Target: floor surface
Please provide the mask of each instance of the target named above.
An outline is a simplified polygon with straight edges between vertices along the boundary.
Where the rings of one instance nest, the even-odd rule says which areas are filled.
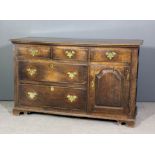
[[[35,114],[35,113],[27,115],[13,116],[12,114],[13,102],[1,101],[0,104],[0,133],[7,133],[11,134],[15,133],[19,134],[22,133],[26,134],[27,133],[38,134],[36,133],[45,134],[68,134],[74,134],[72,133],[79,134],[103,134],[107,133],[112,134],[123,134],[130,133],[128,134],[138,133],[136,134],[145,133],[155,133],[155,103],[149,102],[138,103],[138,112],[137,117],[136,124],[134,128],[127,127],[123,125],[119,125],[115,122],[111,121],[107,121],[90,119],[84,119],[68,117],[50,115],[42,114]]]

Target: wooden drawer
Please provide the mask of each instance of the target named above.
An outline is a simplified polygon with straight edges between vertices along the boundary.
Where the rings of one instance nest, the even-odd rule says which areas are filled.
[[[26,60],[22,61],[19,61],[19,79],[22,80],[26,80],[44,82],[50,82],[69,83],[78,83],[83,84],[87,83],[87,65],[81,64],[75,64],[77,63],[72,64],[66,63],[62,63],[54,61],[40,60],[35,60],[31,61]]]
[[[88,49],[86,48],[80,47],[64,46],[55,46],[57,47],[53,47],[53,51],[52,54],[53,59],[58,60],[68,60],[66,61],[72,60],[83,61],[87,61],[88,55]]]
[[[49,46],[35,45],[16,45],[15,49],[16,47],[17,56],[23,58],[49,58],[51,57],[50,48]]]
[[[21,85],[19,85],[19,101],[21,105],[36,107],[49,107],[65,109],[76,110],[80,110],[84,111],[86,106],[87,100],[87,94],[85,89],[79,88],[74,88],[55,86],[37,85],[23,84]]]
[[[102,61],[105,62],[123,62],[130,63],[131,61],[131,50],[133,49],[129,48],[91,48],[91,61],[102,62]]]

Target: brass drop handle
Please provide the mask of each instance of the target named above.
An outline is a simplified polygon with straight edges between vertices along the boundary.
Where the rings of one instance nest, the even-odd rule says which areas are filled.
[[[26,70],[30,76],[33,76],[37,73],[37,69],[35,68],[27,68]]]
[[[75,55],[75,51],[71,50],[66,50],[65,52],[66,56],[70,59]]]
[[[76,95],[72,95],[68,94],[67,97],[67,98],[71,103],[77,100],[78,97]]]
[[[67,72],[67,76],[68,75],[70,79],[74,79],[77,74],[77,72]]]
[[[110,51],[105,53],[107,58],[110,60],[111,60],[118,54],[116,52]]]
[[[36,99],[37,95],[38,95],[37,92],[33,91],[34,92],[27,92],[27,95],[28,99],[32,100]]]
[[[29,51],[30,53],[33,57],[39,54],[39,50],[38,49],[30,48]]]

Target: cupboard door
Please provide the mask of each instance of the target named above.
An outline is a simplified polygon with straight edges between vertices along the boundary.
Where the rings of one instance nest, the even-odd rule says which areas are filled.
[[[128,107],[129,103],[129,86],[130,72],[130,68],[129,66],[121,65],[116,66],[108,65],[101,64],[101,65],[92,64],[90,68],[90,99],[88,107],[88,110],[92,112],[100,112],[110,114],[117,114],[115,113],[123,114],[128,113],[129,109]]]

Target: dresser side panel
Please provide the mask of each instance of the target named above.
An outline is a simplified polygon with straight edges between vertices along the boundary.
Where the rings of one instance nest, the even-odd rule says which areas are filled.
[[[136,109],[136,101],[137,89],[137,85],[138,69],[138,62],[139,62],[138,58],[139,52],[139,48],[133,48],[132,55],[131,69],[130,82],[130,97],[129,104],[130,110],[129,117],[133,118],[135,117]]]

